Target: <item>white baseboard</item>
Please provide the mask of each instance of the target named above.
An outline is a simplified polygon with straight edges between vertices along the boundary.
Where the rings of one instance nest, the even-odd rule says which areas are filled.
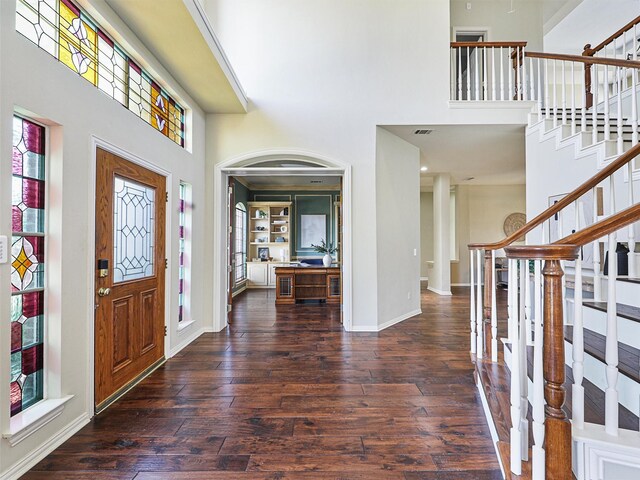
[[[421,314],[422,310],[420,308],[397,317],[386,322],[380,325],[364,326],[355,326],[349,331],[356,332],[378,332],[390,327],[402,321]]]
[[[439,295],[446,296],[450,296],[453,294],[449,291],[446,291],[437,289],[430,286],[426,288],[428,289],[427,290],[431,291]]]
[[[202,335],[206,331],[204,327],[195,332],[185,340],[175,347],[171,349],[167,358],[171,358],[174,356]]]
[[[0,480],[14,480],[23,475],[73,435],[89,423],[91,417],[88,413],[84,413],[46,441],[38,446],[19,461],[8,469],[0,476]]]
[[[233,298],[247,290],[248,286],[247,288],[246,282],[241,288],[236,291],[232,293],[232,298]]]
[[[456,286],[469,287],[470,285],[470,283],[452,283],[451,286]]]
[[[423,312],[420,308],[415,310],[407,313],[390,320],[378,326],[378,331],[380,331],[390,327],[405,320],[420,314]]]
[[[479,391],[483,408],[492,439],[497,458],[500,459],[500,455],[497,444],[499,440],[497,432],[484,390],[481,382],[479,376],[476,385]],[[503,478],[506,478],[504,469],[501,461],[498,461],[501,471]]]
[[[420,281],[428,281],[428,277],[420,277]]]

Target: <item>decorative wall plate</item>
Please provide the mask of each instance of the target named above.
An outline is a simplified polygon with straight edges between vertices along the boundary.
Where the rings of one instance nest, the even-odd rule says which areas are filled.
[[[515,212],[508,215],[504,222],[503,227],[504,232],[506,236],[510,236],[526,224],[526,215],[523,213],[519,213]],[[519,241],[524,241],[525,237],[524,236],[516,240]]]

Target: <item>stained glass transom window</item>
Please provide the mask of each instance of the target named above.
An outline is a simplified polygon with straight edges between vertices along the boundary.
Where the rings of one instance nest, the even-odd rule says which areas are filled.
[[[13,120],[12,189],[11,310],[10,407],[12,416],[43,399],[44,363],[44,316],[45,216],[45,128],[30,121],[16,116]]]
[[[121,282],[154,276],[155,202],[155,190],[151,188],[121,177],[116,176],[114,184],[114,282]]]
[[[180,183],[179,192],[179,248],[178,275],[179,279],[178,294],[178,321],[182,322],[185,316],[186,284],[187,280],[186,275],[186,266],[187,260],[186,256],[187,230],[187,211],[188,205],[187,192],[188,186],[184,183]]]
[[[174,142],[183,147],[185,135],[184,109],[127,55],[126,51],[114,42],[105,31],[71,0],[16,0],[16,30],[37,45],[121,104]]]

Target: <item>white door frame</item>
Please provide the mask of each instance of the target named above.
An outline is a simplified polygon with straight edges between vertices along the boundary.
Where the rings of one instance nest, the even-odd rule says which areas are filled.
[[[351,166],[315,153],[295,150],[268,150],[244,154],[216,165],[214,173],[214,198],[213,281],[213,330],[217,332],[223,330],[227,325],[227,300],[228,274],[226,270],[227,262],[219,260],[227,258],[227,233],[228,217],[227,198],[228,176],[240,177],[254,175],[293,176],[343,176],[341,197],[343,208],[342,283],[342,302],[343,326],[346,331],[352,331],[352,245]],[[271,160],[288,160],[303,161],[315,164],[318,167],[250,167],[252,165]]]
[[[87,375],[87,411],[92,418],[95,414],[95,274],[95,251],[96,237],[95,233],[96,219],[95,208],[96,204],[97,156],[97,148],[100,148],[128,161],[161,175],[166,178],[166,191],[168,195],[168,206],[172,200],[172,180],[173,176],[171,172],[136,155],[92,134],[91,139],[91,159],[89,167],[89,204],[93,207],[89,209],[88,234],[88,240],[87,265],[88,290],[87,295],[87,318],[91,319],[88,323],[87,348],[89,363]],[[165,314],[164,323],[167,333],[164,339],[164,357],[169,359],[172,332],[171,326],[171,300],[172,258],[171,239],[172,228],[170,210],[168,208],[165,215],[165,257],[168,261],[168,266],[165,273]]]

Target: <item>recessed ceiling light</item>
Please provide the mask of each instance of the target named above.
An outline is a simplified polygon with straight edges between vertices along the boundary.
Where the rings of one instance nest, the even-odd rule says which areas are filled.
[[[427,171],[428,169],[428,167],[426,166],[422,166],[420,170],[423,172]]]

